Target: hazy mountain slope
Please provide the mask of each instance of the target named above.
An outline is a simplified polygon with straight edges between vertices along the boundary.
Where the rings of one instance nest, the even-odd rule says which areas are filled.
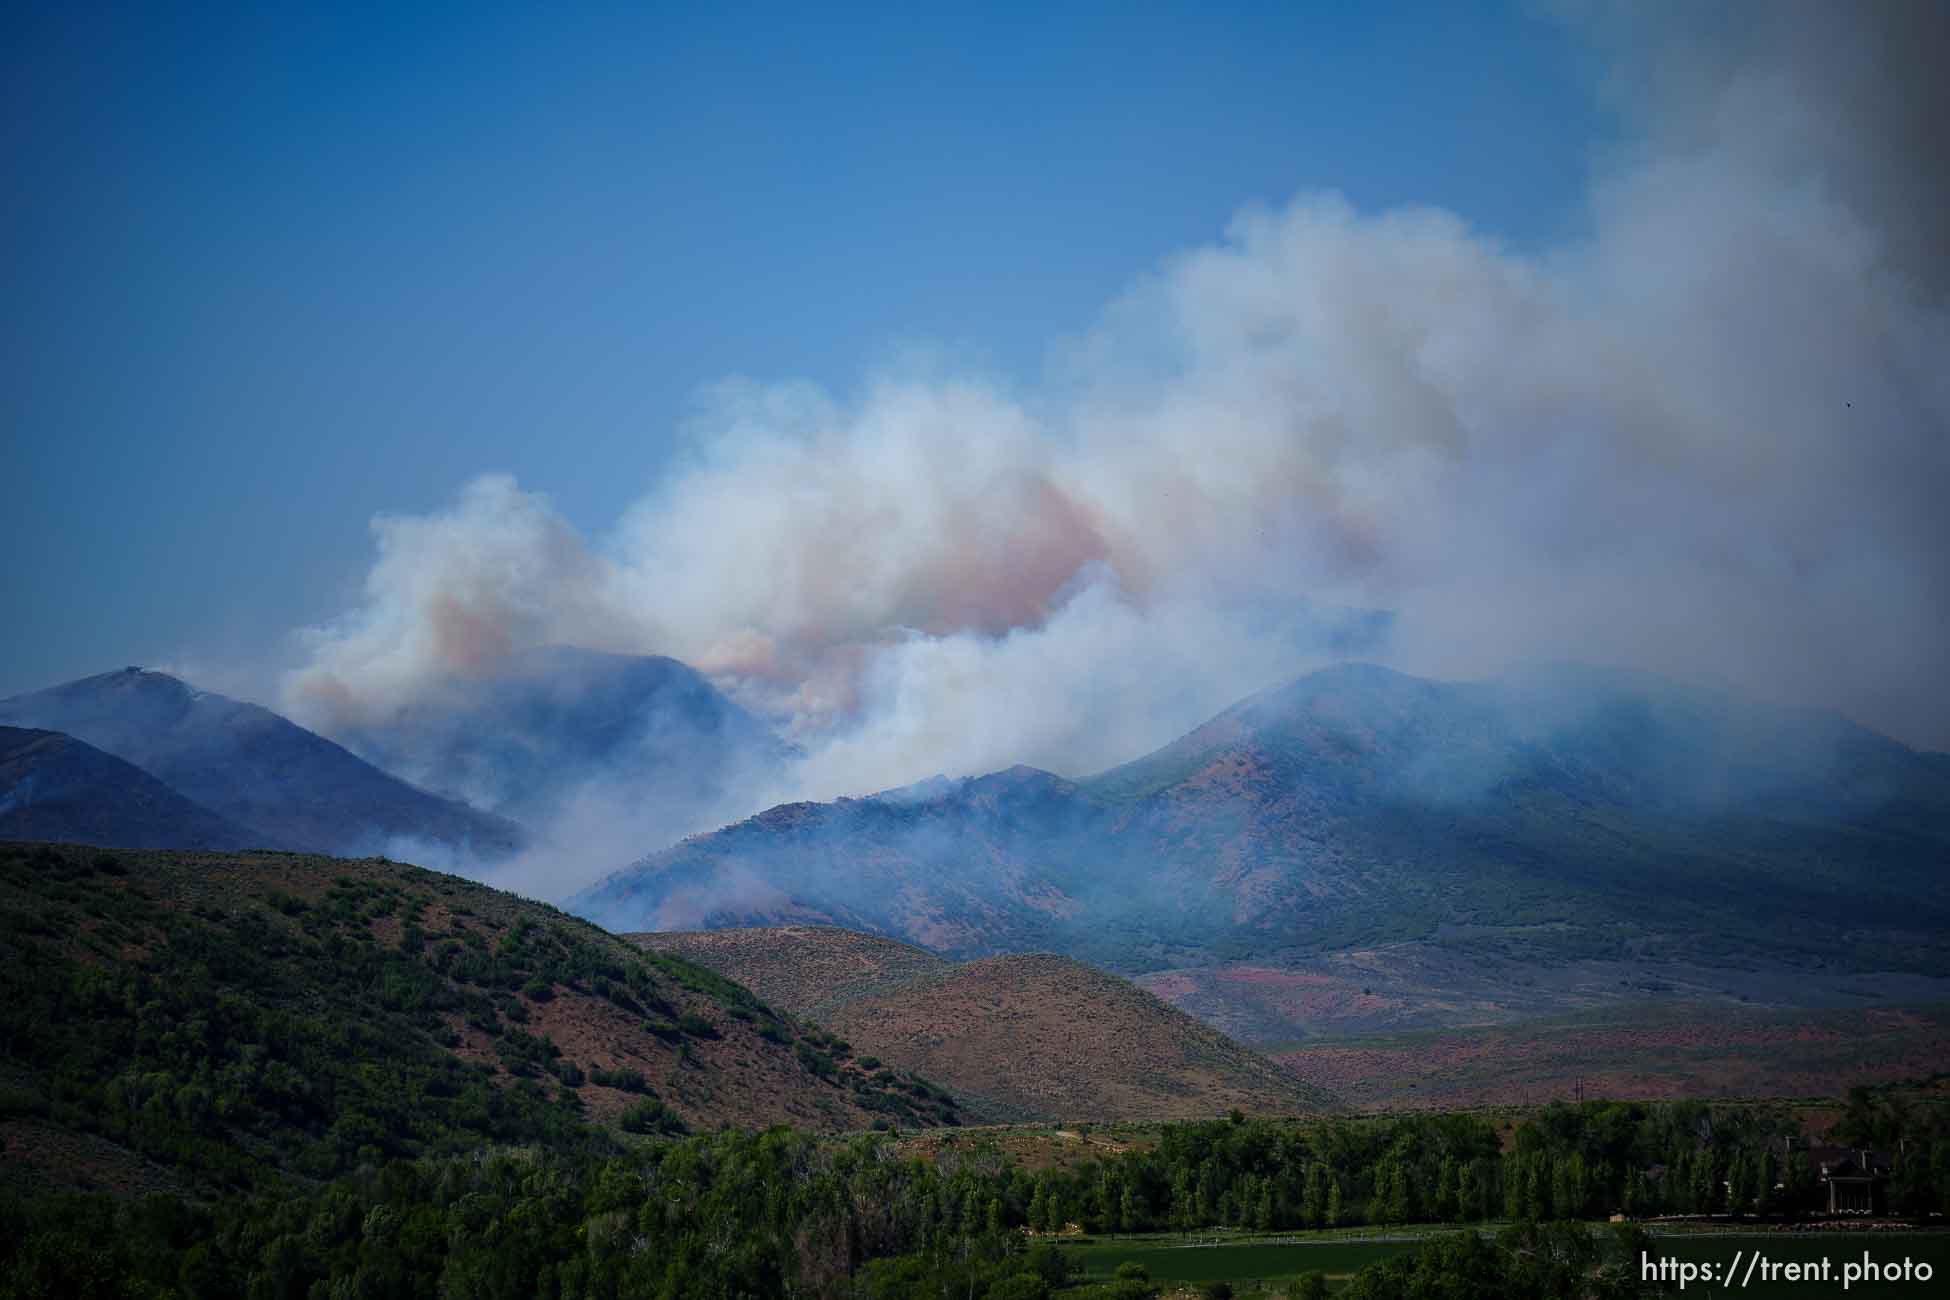
[[[695,837],[595,886],[571,906],[619,931],[801,921],[898,936],[946,955],[975,955],[1035,944],[1038,937],[1059,935],[1078,905],[1061,887],[1096,843],[1103,810],[1073,783],[1035,769],[1020,767],[972,780],[934,783],[859,800],[783,805],[712,834]]]
[[[1155,1119],[1217,1116],[1237,1107],[1260,1115],[1322,1110],[1329,1097],[1127,981],[1063,957],[1035,953],[956,965],[902,943],[831,927],[790,927],[626,936],[649,949],[681,954],[816,1020],[848,1041],[854,1052],[925,1074],[996,1118]]]
[[[257,833],[256,842],[340,854],[407,853],[415,844],[482,859],[503,855],[518,845],[521,831],[510,821],[422,791],[264,708],[194,688],[170,675],[128,668],[0,701],[0,723],[62,731],[139,767],[189,799]]]
[[[713,807],[734,782],[748,781],[777,763],[787,751],[763,723],[718,691],[702,675],[675,659],[601,653],[568,646],[550,646],[516,654],[489,672],[452,679],[417,696],[413,705],[385,718],[363,720],[335,730],[335,735],[362,757],[428,787],[531,824],[541,824],[581,797],[626,799],[633,815],[688,826],[692,809]]]
[[[1716,945],[1797,942],[1783,926],[1811,922],[1825,927],[1815,946],[1846,944],[1857,930],[1936,933],[1950,916],[1950,784],[1922,755],[1838,719],[1769,710],[1746,701],[1637,676],[1568,668],[1492,685],[1430,683],[1362,665],[1323,672],[1248,700],[1158,754],[1085,783],[1090,791],[1124,803],[1123,832],[1190,877],[1203,868],[1241,929],[1275,939],[1279,927],[1303,921],[1334,945],[1432,932],[1439,923],[1569,925],[1642,948],[1664,934],[1684,934],[1673,954],[1697,954],[1702,932]]]
[[[1475,944],[1521,945],[1531,957],[1713,958],[1735,952],[1874,968],[1950,970],[1950,782],[1941,762],[1835,718],[1787,712],[1646,677],[1566,667],[1497,683],[1435,683],[1364,665],[1347,665],[1253,696],[1155,754],[1080,783],[1025,769],[850,801],[783,807],[644,859],[577,898],[574,907],[619,929],[820,920],[906,939],[952,956],[1051,948],[1123,970],[1312,953],[1455,934]]]
[[[679,956],[734,979],[773,1007],[817,1020],[839,1005],[948,969],[951,964],[935,954],[899,941],[835,927],[788,926],[772,928],[742,928],[706,931],[637,933],[621,937],[648,949]]]
[[[63,1149],[47,1137],[80,1133],[198,1182],[237,1186],[276,1176],[327,1177],[383,1155],[473,1149],[485,1143],[589,1144],[611,1141],[588,1120],[654,1129],[792,1123],[826,1130],[863,1128],[879,1117],[909,1126],[953,1119],[953,1108],[921,1082],[866,1072],[836,1055],[824,1035],[798,1028],[722,977],[673,957],[648,953],[562,913],[464,880],[387,862],[276,854],[114,853],[48,846],[0,845],[0,1065],[8,1151]]]
[[[58,841],[126,848],[241,848],[255,845],[261,837],[188,800],[139,768],[58,732],[0,726],[0,840]]]

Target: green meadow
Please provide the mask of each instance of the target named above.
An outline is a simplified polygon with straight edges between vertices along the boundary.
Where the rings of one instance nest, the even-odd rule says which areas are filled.
[[[1368,1265],[1413,1247],[1418,1239],[1401,1236],[1383,1239],[1325,1236],[1299,1244],[1286,1239],[1229,1241],[1219,1245],[1188,1245],[1181,1239],[1152,1236],[1133,1238],[1102,1238],[1069,1249],[1071,1262],[1086,1279],[1110,1278],[1117,1266],[1130,1260],[1142,1265],[1153,1280],[1166,1283],[1226,1281],[1250,1295],[1247,1284],[1263,1280],[1274,1290],[1298,1272],[1325,1272],[1330,1284]]]

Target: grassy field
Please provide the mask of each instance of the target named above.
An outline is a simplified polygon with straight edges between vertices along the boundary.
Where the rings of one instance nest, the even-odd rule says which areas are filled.
[[[1321,1235],[1300,1245],[1275,1242],[1233,1241],[1218,1245],[1188,1246],[1185,1238],[1163,1237],[1100,1238],[1071,1248],[1072,1263],[1086,1280],[1108,1279],[1123,1262],[1136,1261],[1159,1283],[1193,1284],[1218,1280],[1230,1282],[1241,1297],[1277,1293],[1289,1278],[1303,1271],[1325,1272],[1331,1285],[1344,1280],[1362,1267],[1413,1247],[1416,1241],[1399,1235],[1387,1238]]]
[[[1743,1276],[1756,1252],[1760,1260],[1739,1294],[1762,1298],[1772,1296],[1924,1297],[1950,1293],[1950,1231],[1897,1232],[1820,1232],[1679,1233],[1654,1236],[1654,1255],[1715,1268],[1716,1281],[1690,1281],[1684,1293],[1706,1297],[1730,1294],[1719,1275],[1737,1262]],[[1318,1233],[1281,1236],[1266,1240],[1165,1235],[1097,1238],[1066,1247],[1074,1266],[1086,1282],[1108,1279],[1122,1262],[1136,1261],[1159,1283],[1186,1285],[1222,1280],[1231,1283],[1241,1300],[1276,1295],[1292,1275],[1312,1271],[1325,1273],[1331,1289],[1338,1289],[1359,1269],[1415,1247],[1425,1234],[1411,1230],[1385,1234]],[[1844,1268],[1862,1263],[1865,1253],[1877,1265],[1924,1264],[1932,1271],[1928,1279],[1853,1281],[1842,1290]],[[1829,1260],[1829,1282],[1766,1277],[1768,1263],[1819,1264]]]

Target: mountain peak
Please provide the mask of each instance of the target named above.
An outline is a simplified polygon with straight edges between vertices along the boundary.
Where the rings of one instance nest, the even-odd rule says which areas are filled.
[[[1049,771],[1024,764],[1017,764],[1000,771],[969,779],[967,785],[985,789],[1033,786],[1066,787],[1072,784],[1067,779]]]
[[[47,688],[47,692],[59,693],[70,696],[81,696],[133,690],[186,695],[198,692],[182,679],[161,671],[133,665],[122,668],[88,676]]]
[[[434,682],[390,716],[334,729],[336,737],[365,759],[426,787],[537,826],[594,793],[616,819],[669,838],[745,810],[728,806],[726,792],[737,780],[776,766],[788,751],[769,727],[691,667],[673,658],[605,652],[552,643],[517,652],[480,674]]]
[[[395,840],[486,857],[507,853],[521,840],[515,824],[438,797],[387,774],[335,744],[260,706],[202,690],[167,673],[131,666],[0,701],[0,723],[59,731],[142,770],[189,800],[253,832],[250,841],[349,854],[389,851]]]

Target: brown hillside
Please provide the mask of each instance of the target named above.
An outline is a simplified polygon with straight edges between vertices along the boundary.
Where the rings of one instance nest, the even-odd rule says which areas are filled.
[[[956,965],[898,941],[832,927],[789,926],[628,936],[645,947],[678,954],[740,982],[783,1009],[804,1015],[845,1038],[857,1055],[920,1073],[960,1093],[972,1113],[990,1119],[1174,1119],[1221,1115],[1236,1107],[1260,1115],[1318,1111],[1331,1103],[1328,1095],[1127,981],[1067,958],[1041,954],[1005,956]]]
[[[950,968],[952,963],[923,949],[891,939],[830,926],[778,926],[687,932],[654,932],[622,936],[648,949],[673,954],[733,978],[773,1007],[818,1021],[846,1003]]]
[[[1269,1054],[1298,1077],[1321,1085],[1365,1109],[1430,1109],[1572,1100],[1587,1095],[1619,1100],[1736,1099],[1834,1096],[1849,1088],[1944,1075],[1950,1068],[1950,1008],[1943,1005],[1809,1010],[1680,1003],[1645,1008],[1628,1008],[1580,1017],[1305,1043]]]
[[[846,1003],[822,1019],[855,1049],[1029,1116],[1068,1119],[1157,1119],[1214,1117],[1236,1108],[1258,1116],[1320,1111],[1331,1104],[1329,1096],[1125,980],[1065,957],[1028,953],[964,963]]]

